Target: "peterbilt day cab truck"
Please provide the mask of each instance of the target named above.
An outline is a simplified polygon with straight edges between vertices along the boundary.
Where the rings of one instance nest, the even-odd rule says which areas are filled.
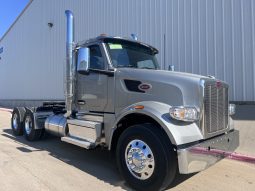
[[[229,104],[228,92],[229,86],[224,82],[214,78],[179,72],[160,70],[156,57],[158,50],[153,47],[136,40],[114,37],[102,36],[78,43],[74,43],[73,25],[74,21],[72,12],[66,10],[67,24],[65,102],[46,102],[40,107],[20,107],[14,108],[11,121],[13,133],[17,136],[24,135],[28,141],[38,140],[46,133],[58,136],[63,141],[88,149],[93,149],[99,146],[107,148],[115,153],[118,169],[126,181],[137,190],[162,190],[169,186],[177,173],[186,174],[202,171],[226,156],[214,150],[230,153],[236,149],[239,143],[239,132],[234,129],[231,117],[235,109],[234,105]]]

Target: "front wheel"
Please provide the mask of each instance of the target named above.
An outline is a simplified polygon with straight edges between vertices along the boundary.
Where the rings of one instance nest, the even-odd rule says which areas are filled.
[[[140,125],[135,125],[125,130],[121,135],[118,142],[116,153],[118,167],[121,173],[125,179],[131,186],[137,190],[144,190],[148,191],[152,190],[154,191],[163,189],[170,185],[174,178],[176,174],[177,166],[177,161],[176,154],[174,150],[172,145],[162,130],[157,126],[150,124],[142,124]]]

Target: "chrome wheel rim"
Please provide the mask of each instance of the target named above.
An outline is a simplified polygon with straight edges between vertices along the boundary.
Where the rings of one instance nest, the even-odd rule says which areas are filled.
[[[25,120],[25,130],[27,135],[29,135],[31,133],[32,127],[32,121],[30,116],[27,116]]]
[[[132,140],[127,146],[125,153],[125,159],[128,169],[132,175],[136,178],[141,180],[145,180],[151,177],[154,171],[155,167],[154,155],[153,154],[149,146],[144,142],[140,140]]]
[[[12,122],[13,126],[13,127],[16,131],[18,128],[18,115],[15,113],[12,120],[13,124]]]

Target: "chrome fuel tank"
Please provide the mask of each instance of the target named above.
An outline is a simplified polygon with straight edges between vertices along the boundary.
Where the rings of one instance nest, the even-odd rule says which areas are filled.
[[[56,136],[62,137],[66,135],[67,133],[67,127],[66,129],[67,123],[67,118],[62,115],[52,115],[48,117],[45,122],[45,128],[46,132],[47,132]]]

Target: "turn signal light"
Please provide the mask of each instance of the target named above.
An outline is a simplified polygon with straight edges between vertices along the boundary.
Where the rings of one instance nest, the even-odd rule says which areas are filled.
[[[138,109],[139,110],[144,109],[144,106],[142,105],[141,105],[134,106],[134,109]]]

